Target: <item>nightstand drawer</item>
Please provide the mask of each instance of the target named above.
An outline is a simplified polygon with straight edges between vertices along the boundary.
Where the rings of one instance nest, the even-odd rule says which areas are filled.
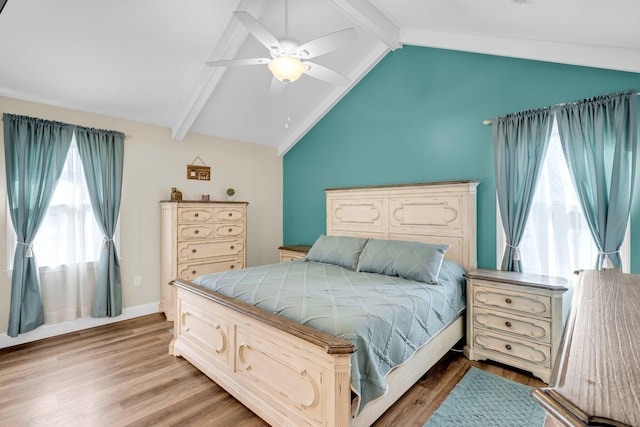
[[[474,287],[473,300],[474,305],[480,305],[488,308],[501,309],[505,309],[525,315],[532,315],[547,318],[551,317],[551,299],[549,296],[523,293],[512,293],[479,284]]]
[[[528,363],[547,368],[551,368],[551,359],[550,348],[541,344],[523,341],[498,334],[494,334],[487,331],[475,330],[473,339],[476,349],[481,349],[488,353],[494,353],[496,357],[492,359],[499,361],[504,360],[504,356],[506,356]]]
[[[286,262],[296,260],[300,260],[304,259],[306,255],[303,253],[291,251],[281,251],[280,254],[280,262]]]
[[[508,333],[524,339],[533,339],[540,342],[548,344],[551,342],[551,326],[550,322],[542,319],[518,316],[513,314],[499,311],[490,310],[485,308],[477,307],[473,310],[473,318],[474,326],[477,327]]]

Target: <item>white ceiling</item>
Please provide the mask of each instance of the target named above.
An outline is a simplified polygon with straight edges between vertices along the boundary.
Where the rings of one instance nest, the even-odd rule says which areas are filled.
[[[640,72],[640,2],[634,0],[373,0],[290,0],[288,34],[302,43],[337,30],[354,27],[359,35],[357,42],[312,60],[349,77],[353,83],[340,88],[304,75],[279,97],[269,95],[271,75],[265,65],[246,67],[207,67],[204,62],[210,60],[269,56],[266,49],[231,15],[234,10],[248,10],[262,25],[278,37],[284,35],[284,0],[8,0],[0,18],[0,95],[39,102],[169,127],[175,140],[181,140],[190,131],[276,147],[281,156],[298,141],[338,100],[390,51],[405,44],[452,49],[629,71]],[[285,128],[288,116],[292,124]]]

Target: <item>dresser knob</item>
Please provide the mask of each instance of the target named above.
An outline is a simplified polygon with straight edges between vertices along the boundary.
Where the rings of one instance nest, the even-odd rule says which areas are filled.
[[[230,217],[234,216],[232,215],[234,214],[230,212],[228,215]]]
[[[234,269],[235,267],[236,266],[232,265],[231,264],[230,269]]]
[[[196,214],[194,215],[196,218],[200,216],[199,215],[198,213],[194,213]]]
[[[511,322],[507,321],[506,320],[505,324],[507,327],[511,327],[512,326]]]
[[[229,228],[228,231],[231,232],[232,232],[232,228]]]
[[[233,244],[230,248],[232,251],[234,248]]]
[[[511,304],[512,302],[513,301],[509,298],[506,298],[505,301],[507,304]]]
[[[512,348],[510,344],[506,344],[508,345],[505,345],[505,347],[507,350],[511,350]]]
[[[196,249],[192,249],[192,253],[196,253]]]
[[[192,273],[193,274],[195,275],[197,271],[195,270],[193,270]]]
[[[194,234],[198,234],[199,232],[199,231],[197,228],[194,232]]]

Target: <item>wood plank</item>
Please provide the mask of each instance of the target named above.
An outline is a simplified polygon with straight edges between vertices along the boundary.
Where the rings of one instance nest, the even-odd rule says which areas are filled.
[[[166,353],[172,334],[168,331],[173,325],[161,314],[155,314],[0,350],[0,425],[29,426],[86,426],[197,425],[207,426],[262,427],[268,425],[182,358],[175,358]],[[418,382],[376,422],[373,426],[422,426],[472,365],[530,386],[540,387],[544,384],[525,373],[495,364],[468,361],[460,353],[450,352]]]
[[[534,397],[545,409],[567,425],[620,425],[640,426],[640,336],[637,329],[640,324],[640,275],[626,274],[617,269],[607,270],[586,270],[582,272],[573,298],[572,309],[563,340],[561,351],[551,383],[552,387],[534,391]]]

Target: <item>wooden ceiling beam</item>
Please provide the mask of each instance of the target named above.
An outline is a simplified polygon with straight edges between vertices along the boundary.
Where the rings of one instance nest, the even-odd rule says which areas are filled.
[[[220,82],[228,67],[208,67],[203,62],[232,58],[236,55],[249,33],[239,21],[230,15],[228,24],[220,40],[216,45],[209,57],[203,59],[202,70],[179,115],[172,128],[172,139],[182,141],[200,114],[204,106]],[[255,16],[260,16],[266,5],[266,0],[242,0],[236,10],[246,11]]]
[[[360,26],[365,29],[387,46],[390,50],[394,50],[402,46],[399,40],[399,28],[380,11],[367,0],[329,0],[336,8]]]

